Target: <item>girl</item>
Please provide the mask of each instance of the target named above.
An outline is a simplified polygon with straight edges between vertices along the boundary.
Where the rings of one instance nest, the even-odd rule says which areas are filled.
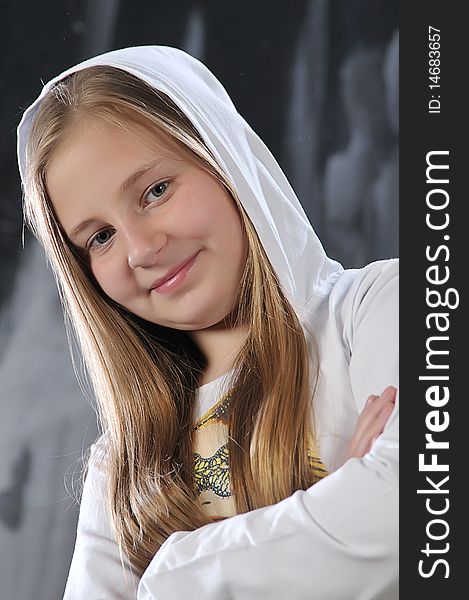
[[[38,99],[26,110],[18,130],[18,153],[27,222],[46,250],[55,272],[66,314],[80,342],[97,401],[102,434],[91,450],[83,491],[75,550],[65,593],[65,599],[131,598],[278,599],[397,598],[397,514],[398,410],[394,404],[397,381],[397,260],[379,261],[362,269],[346,270],[327,257],[291,187],[269,151],[236,110],[222,85],[201,63],[178,49],[157,46],[128,48],[101,55],[69,69],[45,85]]]

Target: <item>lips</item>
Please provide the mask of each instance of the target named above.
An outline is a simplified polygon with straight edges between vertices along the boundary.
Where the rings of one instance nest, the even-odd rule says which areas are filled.
[[[161,286],[168,281],[173,277],[180,271],[190,263],[194,260],[198,253],[197,253],[186,259],[171,269],[162,277],[156,280],[152,285],[150,289],[153,290]]]

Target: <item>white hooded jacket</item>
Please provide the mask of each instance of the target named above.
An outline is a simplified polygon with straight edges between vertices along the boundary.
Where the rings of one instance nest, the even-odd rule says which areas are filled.
[[[111,65],[132,73],[170,96],[194,124],[233,184],[258,233],[285,292],[310,338],[312,332],[319,351],[320,373],[312,413],[321,460],[331,474],[307,490],[299,490],[278,504],[231,517],[190,532],[176,532],[167,539],[139,580],[127,563],[124,572],[104,504],[105,474],[92,459],[100,453],[100,441],[94,446],[81,504],[75,549],[64,598],[68,600],[128,599],[149,600],[174,600],[188,597],[209,600],[310,600],[395,600],[398,596],[398,401],[384,431],[364,457],[341,464],[358,417],[369,394],[379,394],[388,385],[398,386],[398,260],[377,261],[361,269],[344,270],[338,263],[328,258],[291,186],[271,153],[234,107],[222,85],[204,65],[179,49],[148,45],[110,52],[78,64],[47,83],[36,101],[26,111],[18,128],[18,158],[22,179],[27,168],[26,141],[37,107],[54,84],[70,73],[94,65]],[[227,380],[226,376],[199,388],[198,415],[217,402]]]

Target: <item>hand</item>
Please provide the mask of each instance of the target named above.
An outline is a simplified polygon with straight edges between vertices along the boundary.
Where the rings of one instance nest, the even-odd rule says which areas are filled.
[[[372,395],[369,396],[363,410],[360,415],[344,462],[350,458],[359,457],[363,457],[371,448],[376,439],[383,431],[384,427],[390,416],[394,408],[397,389],[391,385],[385,388],[380,396]]]

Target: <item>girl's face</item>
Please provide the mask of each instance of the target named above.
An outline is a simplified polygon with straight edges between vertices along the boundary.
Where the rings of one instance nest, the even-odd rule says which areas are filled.
[[[105,293],[131,312],[151,322],[173,328],[193,331],[209,327],[221,321],[233,310],[246,256],[247,245],[235,204],[222,185],[205,171],[193,163],[165,136],[152,133],[132,124],[132,133],[98,122],[82,122],[74,127],[54,154],[46,175],[47,189],[59,220],[72,243],[87,256],[94,276]]]

